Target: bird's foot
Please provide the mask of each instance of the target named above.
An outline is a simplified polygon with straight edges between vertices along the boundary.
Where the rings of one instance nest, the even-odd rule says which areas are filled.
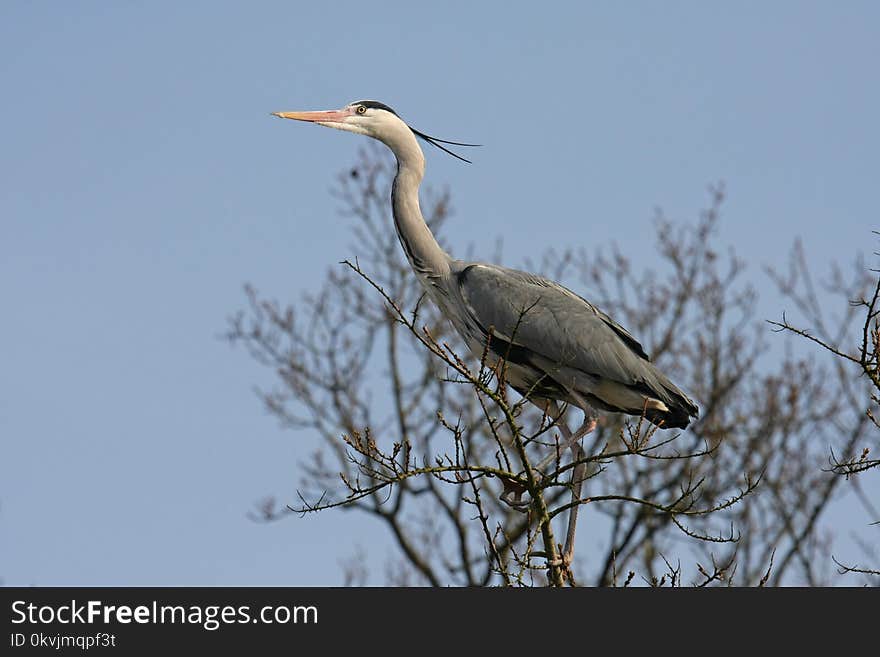
[[[499,496],[499,500],[515,510],[523,513],[527,513],[528,509],[531,504],[530,500],[521,500],[521,494],[505,493]]]
[[[526,512],[529,506],[532,502],[522,500],[522,495],[528,490],[525,486],[519,482],[513,479],[505,479],[501,479],[504,489],[499,499],[510,507],[522,512]]]
[[[562,546],[558,545],[559,555],[554,559],[547,559],[547,566],[552,568],[554,567],[560,569],[562,581],[567,581],[571,586],[575,585],[573,572],[571,568],[573,561],[573,550],[564,550]]]

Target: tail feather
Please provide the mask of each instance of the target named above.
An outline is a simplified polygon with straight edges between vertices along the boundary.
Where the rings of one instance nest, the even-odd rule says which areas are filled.
[[[699,407],[679,389],[666,379],[662,383],[666,399],[664,399],[668,408],[667,412],[659,413],[646,413],[646,417],[653,423],[658,425],[662,422],[663,428],[678,428],[685,429],[693,418],[699,417]]]
[[[645,413],[645,417],[654,424],[663,428],[674,428],[685,429],[691,423],[691,418],[696,416],[698,412],[691,412],[686,408],[679,406],[672,406],[666,412],[648,408]]]
[[[638,416],[644,415],[653,424],[667,428],[686,428],[693,417],[698,416],[699,408],[686,395],[664,377],[658,374],[654,387],[641,383],[637,385],[627,385],[608,380],[599,381],[588,394],[582,393],[589,402],[600,409]]]

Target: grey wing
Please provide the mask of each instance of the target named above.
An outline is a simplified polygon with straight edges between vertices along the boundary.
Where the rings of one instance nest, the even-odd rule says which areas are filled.
[[[477,264],[465,267],[458,276],[459,286],[468,311],[485,333],[491,327],[496,335],[515,346],[525,348],[556,363],[576,367],[586,372],[629,384],[636,383],[638,361],[648,361],[647,356],[639,343],[624,329],[583,299],[552,281],[519,271],[488,265]]]
[[[474,264],[463,267],[457,274],[460,293],[471,319],[486,334],[491,328],[507,352],[497,354],[511,361],[525,360],[563,385],[599,398],[607,409],[634,411],[641,407],[641,403],[625,403],[648,396],[680,407],[685,416],[696,414],[696,406],[653,365],[639,342],[624,328],[584,299],[553,281],[527,273],[490,265]]]

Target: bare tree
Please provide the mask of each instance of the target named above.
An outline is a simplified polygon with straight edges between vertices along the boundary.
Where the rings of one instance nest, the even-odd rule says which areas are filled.
[[[849,280],[840,268],[834,267],[828,280],[817,287],[809,269],[802,245],[798,241],[792,250],[788,272],[782,274],[771,270],[770,274],[785,298],[793,302],[804,323],[809,329],[796,327],[784,313],[781,322],[771,321],[778,331],[794,334],[818,347],[830,360],[830,375],[837,384],[832,391],[838,396],[838,408],[846,408],[845,418],[860,416],[851,426],[841,424],[836,417],[828,417],[829,431],[846,432],[849,428],[849,438],[843,442],[830,444],[828,456],[829,470],[852,485],[875,527],[880,525],[880,515],[861,485],[859,476],[880,465],[875,455],[880,445],[880,421],[877,416],[880,403],[880,279],[877,268],[869,271],[874,274],[873,281],[864,263],[858,260]],[[820,298],[820,289],[835,298],[850,299],[849,308],[836,320]],[[841,574],[880,575],[880,569],[845,564],[834,558]],[[866,556],[876,564],[880,559],[880,555],[873,546],[863,543],[861,547]],[[840,483],[840,479],[830,478],[824,482],[830,492]],[[873,430],[863,431],[867,425]]]
[[[756,291],[744,278],[745,265],[731,250],[723,254],[716,243],[723,188],[711,188],[708,208],[693,225],[656,217],[658,266],[640,271],[615,247],[592,254],[580,251],[551,252],[529,267],[588,288],[592,300],[639,336],[655,360],[701,402],[702,417],[685,432],[661,431],[650,425],[607,414],[574,461],[558,453],[557,418],[509,395],[503,370],[459,356],[468,352],[431,303],[424,303],[387,219],[393,162],[376,150],[364,150],[354,168],[339,177],[335,195],[352,223],[359,257],[331,270],[320,293],[307,296],[294,308],[264,298],[247,287],[248,308],[231,318],[228,337],[278,374],[279,386],[261,395],[268,409],[288,427],[318,433],[323,444],[301,467],[300,498],[282,506],[268,499],[254,516],[267,520],[346,505],[369,513],[385,525],[398,546],[403,565],[391,583],[484,585],[519,584],[679,585],[825,583],[831,578],[828,542],[820,521],[840,481],[823,467],[830,449],[847,460],[864,438],[869,418],[849,402],[859,386],[839,368],[789,353],[778,359],[768,349],[767,324],[755,317]],[[561,562],[562,542],[574,541],[574,526],[564,524],[575,504],[589,511],[579,527],[592,549],[572,565]],[[423,193],[429,225],[438,234],[450,212],[449,193]],[[362,567],[346,569],[348,582],[363,581]]]

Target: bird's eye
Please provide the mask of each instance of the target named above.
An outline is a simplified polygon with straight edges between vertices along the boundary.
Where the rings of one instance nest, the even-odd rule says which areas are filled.
[[[362,106],[358,106],[356,110],[357,114],[359,114],[363,115],[366,111],[367,108],[366,107],[361,105]]]

